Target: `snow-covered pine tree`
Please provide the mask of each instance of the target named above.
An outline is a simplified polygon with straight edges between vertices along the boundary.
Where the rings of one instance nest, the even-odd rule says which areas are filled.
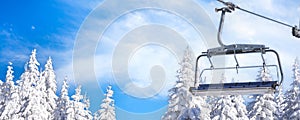
[[[53,71],[52,58],[51,60],[50,56],[45,65],[45,69],[41,74],[41,83],[42,81],[44,85],[42,85],[46,87],[43,90],[45,96],[46,94],[45,100],[46,98],[46,107],[48,112],[51,113],[51,116],[48,116],[52,119],[54,119],[54,110],[55,110],[57,105],[56,102],[58,98],[58,96],[56,94],[57,87],[56,82],[56,78],[54,70]]]
[[[19,102],[20,102],[20,98],[19,98],[17,86],[14,85],[13,77],[14,79],[13,73],[13,69],[12,64],[13,63],[9,62],[9,66],[7,67],[8,69],[6,75],[6,81],[3,85],[2,93],[4,94],[4,104],[1,115],[0,114],[0,119],[4,120],[4,119],[8,120],[9,119],[19,119],[19,115],[18,117],[16,113],[19,111],[19,110],[21,106]]]
[[[193,87],[194,85],[194,73],[195,75],[193,68],[193,66],[192,61],[193,63],[192,53],[189,47],[187,47],[184,52],[183,58],[182,61],[178,64],[182,67],[178,70],[179,76],[180,78],[178,79],[182,79],[185,83],[187,87]]]
[[[282,86],[280,86],[277,93],[278,93],[275,98],[275,101],[277,105],[275,116],[275,118],[276,120],[280,120],[282,119],[284,107],[286,106],[284,103],[285,97],[284,99],[284,95],[282,91]]]
[[[245,102],[243,97],[241,96],[243,95],[231,95],[232,102],[234,103],[234,106],[237,112],[237,120],[249,120],[248,116],[248,112],[246,108],[246,106],[244,102]],[[232,79],[232,82],[234,83],[237,81],[234,79]]]
[[[186,102],[185,96],[187,91],[180,90],[183,89],[183,81],[178,80],[177,82],[176,80],[176,85],[171,89],[169,91],[169,98],[168,103],[169,101],[168,108],[168,109],[166,113],[162,116],[162,120],[173,120],[177,119],[180,114],[181,111],[187,108],[186,104],[185,100]],[[178,93],[180,92],[185,92],[183,93]],[[182,103],[183,101],[183,104],[179,104]]]
[[[222,96],[214,99],[214,100],[218,100],[213,103],[215,104],[211,106],[211,111],[210,116],[212,120],[237,120],[238,118],[238,112],[235,105],[236,105],[233,101],[232,99],[233,98],[228,95],[224,96]],[[226,82],[226,78],[224,74],[222,74],[220,79],[220,83],[224,83]]]
[[[88,100],[86,93],[83,98],[84,110],[84,115],[87,120],[89,120],[93,119],[93,117],[91,111],[89,110],[90,104],[89,98]]]
[[[39,73],[38,66],[40,65],[37,60],[36,57],[36,51],[35,48],[32,52],[31,56],[30,54],[30,59],[28,63],[27,63],[25,67],[25,71],[21,76],[20,80],[16,82],[19,84],[20,88],[20,94],[22,102],[24,102],[24,104],[29,97],[31,92],[32,93],[33,92],[35,88],[34,87],[36,86],[37,82],[39,79],[40,71]],[[21,107],[24,108],[24,106]]]
[[[178,80],[176,82],[175,86],[169,90],[169,99],[168,101],[169,103],[167,112],[162,117],[162,119],[166,120],[181,119],[200,119],[200,116],[204,118],[209,117],[209,108],[204,98],[200,97],[196,97],[192,95],[189,91],[189,87],[194,86],[194,74],[192,60],[192,53],[189,48],[188,46],[184,52],[184,53],[182,61],[178,64],[182,67],[177,71],[178,75],[177,76]]]
[[[238,118],[238,112],[236,108],[235,109],[235,105],[232,101],[231,97],[229,96],[222,96],[218,101],[214,108],[213,109],[211,113],[211,116],[212,120],[237,120]]]
[[[191,115],[198,116],[199,116],[199,119],[208,120],[210,119],[210,114],[211,110],[209,105],[206,101],[206,99],[205,101],[206,97],[200,96],[193,96],[192,101],[193,104],[190,107],[190,108],[192,111],[196,109],[197,109],[201,110],[198,112],[201,112],[197,114],[193,114]],[[191,116],[190,118],[192,118]]]
[[[101,109],[96,112],[94,116],[94,120],[116,120],[115,111],[114,100],[112,99],[113,95],[113,91],[111,86],[108,86],[106,91],[105,98],[102,100],[102,104],[100,105]]]
[[[283,111],[284,111],[283,118],[286,119],[294,119],[292,120],[300,119],[300,73],[299,62],[298,58],[296,58],[293,67],[293,79],[294,79],[291,85],[291,87],[286,93],[286,98],[284,102],[284,103],[286,106]]]
[[[70,107],[67,110],[67,114],[68,118],[71,118],[75,120],[91,120],[92,118],[90,114],[86,114],[89,113],[88,110],[85,110],[86,106],[84,102],[83,104],[83,96],[81,94],[81,86],[79,85],[75,90],[75,94],[71,96],[73,100],[72,99]]]
[[[257,97],[256,103],[254,104],[253,108],[250,112],[250,120],[271,120],[275,119],[274,115],[276,111],[276,103],[274,101],[274,95],[270,94],[265,94],[265,95]]]
[[[5,103],[5,99],[4,94],[5,96],[4,91],[5,91],[4,88],[4,84],[2,80],[0,80],[0,115],[2,113],[4,108],[5,108],[4,101]]]
[[[177,94],[179,99],[178,104],[178,110],[179,114],[177,118],[177,119],[182,120],[200,120],[201,115],[200,114],[203,112],[200,109],[205,101],[199,97],[197,97],[197,99],[189,92],[187,87],[186,85],[185,87],[183,83],[181,87],[178,89],[178,93],[180,94]],[[202,116],[206,117],[207,116],[203,115]],[[197,104],[194,102],[198,102]],[[208,108],[207,110],[209,110]]]
[[[221,99],[225,98],[222,96],[221,97],[215,96],[209,96],[208,95],[207,100],[208,105],[209,103],[210,111],[213,112],[215,108],[217,105],[217,104],[220,100]],[[222,83],[226,82],[226,78],[224,73],[221,74],[220,83]]]
[[[258,70],[258,74],[256,80],[257,81],[259,82],[264,81],[268,81],[272,80],[271,73],[270,75],[270,70],[266,67],[264,68],[260,68],[259,72]],[[259,95],[255,94],[254,95],[250,95],[247,97],[251,100],[250,101],[247,106],[247,110],[250,111],[251,111],[254,106],[254,103],[255,105],[257,99],[259,99],[257,98],[263,95]]]
[[[240,95],[235,95],[230,97],[233,97],[231,98],[233,103],[234,103],[234,108],[236,109],[237,113],[237,120],[246,120],[250,119],[248,117],[248,112],[246,108],[246,105],[244,103],[244,98]]]
[[[256,100],[253,102],[251,103],[255,103],[251,106],[252,108],[249,112],[249,116],[250,120],[255,120],[259,119],[272,120],[276,117],[274,116],[276,112],[277,104],[275,103],[274,94],[266,94],[262,95],[256,95]],[[272,78],[268,69],[264,68],[262,68],[259,72],[259,74],[257,80],[260,81],[272,81]]]
[[[35,48],[30,56],[30,59],[26,70],[21,76],[21,78],[19,82],[20,88],[21,103],[22,105],[20,110],[19,113],[24,119],[36,119],[45,120],[50,118],[48,116],[51,114],[46,111],[46,109],[45,105],[44,107],[45,101],[43,101],[44,96],[41,90],[43,87],[43,85],[39,85],[40,79],[40,73],[38,68],[39,64],[36,58],[36,51]]]
[[[8,66],[7,67],[6,80],[7,81],[3,83],[1,79],[0,88],[1,86],[0,93],[0,113],[1,115],[4,110],[6,106],[6,102],[9,100],[10,94],[10,93],[15,86],[14,87],[13,77],[14,79],[13,72],[13,67],[11,66],[12,64],[10,61]]]
[[[184,113],[188,113],[189,104],[192,99],[192,96],[187,94],[189,94],[188,88],[189,86],[193,86],[193,73],[191,61],[192,59],[191,53],[188,47],[187,48],[184,52],[183,58],[181,62],[178,64],[182,67],[178,70],[177,71],[178,75],[177,76],[178,80],[176,82],[175,86],[169,90],[169,103],[168,110],[162,118],[164,120],[171,120],[176,119],[180,116],[182,118],[188,116]]]
[[[55,118],[53,119],[58,120],[68,120],[67,113],[67,109],[69,108],[70,104],[70,100],[68,94],[68,88],[67,77],[64,78],[66,79],[64,79],[60,94],[60,96],[57,102],[57,106],[54,112]]]
[[[210,118],[211,106],[208,104],[206,99],[209,97],[205,96],[196,96],[194,95],[192,100],[192,104],[193,103],[198,107],[199,105],[200,111],[200,119],[207,120],[211,119]],[[203,83],[206,81],[201,81],[199,82]]]

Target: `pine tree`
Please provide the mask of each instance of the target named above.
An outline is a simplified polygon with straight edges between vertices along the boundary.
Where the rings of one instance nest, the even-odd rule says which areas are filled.
[[[200,113],[198,114],[194,114],[192,115],[199,116],[200,120],[201,119],[207,120],[210,119],[210,114],[211,110],[209,105],[206,101],[206,97],[198,96],[193,96],[193,100],[192,101],[194,102],[191,102],[195,104],[191,106],[192,111],[194,109],[198,109],[199,107],[200,111],[199,111]]]
[[[255,104],[254,105],[253,109],[250,112],[250,120],[271,120],[275,119],[274,116],[274,115],[276,111],[276,103],[274,101],[274,95],[272,94],[266,94],[262,96],[260,96],[258,97]]]
[[[234,108],[236,109],[237,113],[237,120],[246,120],[250,119],[248,117],[248,112],[246,108],[246,105],[244,104],[244,100],[242,96],[240,95],[233,95],[235,96],[230,96],[232,97],[232,101],[234,104]]]
[[[261,68],[258,72],[258,74],[256,80],[256,81],[260,82],[264,81],[268,81],[272,80],[272,75],[271,77],[270,71],[267,67],[263,67],[265,68]],[[247,110],[250,111],[251,111],[254,106],[254,103],[255,105],[257,99],[259,99],[257,98],[262,96],[263,95],[255,94],[253,95],[249,95],[248,98],[249,98],[251,102],[249,102],[249,104],[247,106]]]
[[[198,97],[192,95],[189,91],[189,87],[194,86],[194,74],[192,60],[192,55],[190,50],[188,46],[184,53],[182,61],[178,64],[182,67],[176,72],[178,73],[177,77],[178,79],[176,82],[175,86],[169,90],[169,99],[168,101],[169,103],[167,112],[162,117],[162,119],[166,120],[181,119],[200,119],[200,117],[206,118],[209,117],[209,107],[206,103],[205,99],[201,97],[196,96]]]
[[[251,105],[252,109],[249,112],[250,120],[256,120],[267,119],[265,120],[271,119],[275,119],[275,116],[274,116],[276,112],[277,105],[274,100],[274,94],[266,94],[262,95],[256,95],[256,100],[253,102],[251,102],[255,104]],[[272,78],[268,69],[264,68],[262,68],[259,72],[259,74],[257,80],[260,81],[272,81]]]
[[[10,92],[14,89],[13,77],[14,79],[13,72],[13,67],[11,66],[12,64],[13,63],[9,62],[9,66],[7,66],[7,70],[8,68],[6,75],[6,82],[3,83],[2,80],[0,86],[1,86],[0,93],[0,113],[1,115],[4,110],[6,106],[6,102],[7,102],[10,96]]]
[[[282,91],[282,86],[280,86],[278,90],[278,93],[276,97],[275,96],[275,101],[277,105],[275,116],[275,119],[277,120],[281,120],[283,116],[283,112],[285,111],[283,111],[286,105],[284,103],[284,98],[285,100],[284,95]]]
[[[42,90],[44,93],[46,101],[46,105],[45,105],[48,112],[51,113],[51,116],[48,116],[52,119],[54,119],[54,110],[55,110],[57,105],[56,102],[58,98],[56,94],[57,87],[56,84],[56,77],[53,68],[52,63],[52,59],[49,57],[45,66],[45,70],[41,73],[41,84],[44,84]]]
[[[243,103],[245,102],[243,97],[241,96],[243,95],[232,95],[231,97],[232,101],[234,104],[234,106],[237,112],[237,119],[240,120],[249,120],[248,116],[248,112],[246,108],[246,105]],[[235,81],[236,83],[235,79],[232,79],[233,84]]]
[[[235,104],[232,101],[230,97],[231,96],[222,96],[218,101],[216,105],[213,110],[212,109],[211,116],[212,120],[237,120],[238,118],[238,112],[235,108]]]
[[[186,86],[189,87],[193,87],[194,85],[194,74],[195,74],[193,70],[193,66],[192,61],[193,63],[192,53],[189,47],[187,47],[184,52],[183,58],[181,62],[178,64],[182,67],[178,70],[179,75],[179,79],[180,79],[185,82]]]
[[[193,82],[192,73],[192,65],[190,64],[191,60],[191,58],[189,48],[187,48],[184,53],[184,55],[182,61],[178,64],[182,67],[178,70],[177,71],[178,75],[177,76],[178,80],[176,82],[175,86],[169,90],[169,101],[168,110],[162,118],[162,119],[167,120],[171,120],[176,119],[182,114],[186,113],[187,109],[188,111],[189,104],[188,100],[191,95],[187,95],[189,94],[188,87],[190,84],[191,86]]]
[[[14,72],[13,69],[12,64],[10,61],[8,68],[6,76],[6,81],[3,85],[3,89],[1,89],[5,91],[0,92],[4,94],[4,105],[1,111],[2,111],[0,118],[1,119],[19,119],[19,116],[16,115],[21,106],[19,102],[20,102],[20,98],[19,98],[17,86],[14,85],[13,78],[14,78],[13,73]]]
[[[187,98],[186,96],[188,91],[183,87],[183,81],[178,80],[176,84],[173,88],[169,90],[170,94],[169,95],[169,100],[168,109],[164,116],[161,118],[164,120],[172,120],[177,119],[180,114],[180,112],[187,109],[186,98]]]
[[[90,120],[94,119],[93,118],[91,111],[89,111],[90,103],[89,98],[88,100],[86,93],[83,98],[84,110],[84,115],[82,115],[86,118],[85,119]]]
[[[5,90],[4,86],[5,88],[5,86],[2,80],[0,80],[0,115],[2,113],[4,108],[5,108],[5,103],[4,105],[5,101],[5,92],[4,94]]]
[[[75,90],[75,94],[71,96],[73,100],[72,101],[70,106],[67,111],[68,111],[67,114],[68,118],[76,120],[91,120],[92,118],[88,109],[86,109],[86,105],[87,104],[83,103],[83,96],[81,94],[81,86],[79,85]]]
[[[300,111],[300,71],[298,58],[296,58],[293,67],[293,79],[294,79],[291,85],[291,88],[287,91],[286,96],[286,101],[285,99],[284,103],[286,106],[283,111],[285,111],[283,117],[285,119],[300,119],[300,115],[299,117]]]
[[[43,85],[39,85],[40,81],[40,73],[38,68],[39,64],[36,58],[36,50],[34,49],[30,57],[26,71],[21,75],[21,78],[19,82],[20,84],[20,89],[21,103],[22,105],[20,110],[19,113],[24,119],[43,119],[41,120],[48,119],[49,114],[46,110],[44,105],[46,101],[43,101],[44,96],[41,90],[43,87]]]
[[[106,97],[102,100],[102,104],[100,105],[101,109],[96,112],[94,116],[94,119],[97,120],[116,120],[115,112],[114,101],[112,98],[113,94],[113,92],[111,88],[113,87],[109,86],[108,85],[105,96]]]
[[[69,108],[70,104],[70,99],[68,95],[68,88],[67,77],[64,78],[66,79],[64,79],[60,94],[60,96],[57,102],[57,106],[55,112],[54,110],[55,118],[53,119],[58,120],[68,120],[67,113],[67,109]]]
[[[34,91],[34,87],[35,87],[39,78],[40,72],[39,74],[38,66],[40,65],[36,59],[36,52],[35,48],[32,52],[31,56],[30,54],[30,59],[28,63],[25,67],[25,72],[21,75],[21,79],[18,81],[20,88],[20,95],[23,102],[25,102],[29,97],[31,92],[32,93]]]

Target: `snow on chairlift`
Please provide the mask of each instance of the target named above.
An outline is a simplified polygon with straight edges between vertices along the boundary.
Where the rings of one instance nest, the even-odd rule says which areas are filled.
[[[229,2],[225,2],[218,0],[227,6],[216,10],[216,12],[222,11],[219,27],[218,34],[218,42],[221,46],[219,47],[209,49],[205,52],[198,56],[196,60],[195,75],[195,87],[191,87],[190,90],[193,94],[203,96],[226,95],[235,95],[256,94],[260,94],[275,93],[276,87],[281,85],[283,80],[283,74],[280,60],[279,55],[276,51],[269,48],[264,45],[256,44],[241,44],[223,45],[221,38],[221,34],[224,21],[224,17],[226,12],[232,12],[236,8],[245,11],[245,10]],[[221,70],[236,69],[238,73],[238,69],[255,68],[262,68],[264,69],[270,67],[275,67],[277,70],[277,80],[272,81],[250,82],[227,83],[211,84],[200,84],[197,86],[196,81],[198,77],[198,69],[201,68],[198,64],[200,58],[204,57],[208,58],[211,66],[200,71],[200,78],[201,80],[204,71]],[[257,66],[240,66],[237,59],[236,55],[241,54],[247,54],[249,53],[256,53],[261,54],[262,61],[263,61],[262,65]],[[228,55],[233,55],[237,66],[231,67],[214,67],[213,63],[211,58],[215,56],[225,56]],[[268,65],[265,63],[264,54],[267,53],[274,53],[277,59],[277,64],[273,65]],[[299,30],[293,26],[293,33],[294,29]],[[261,17],[262,16],[255,13],[253,14],[257,15]],[[264,15],[263,18],[267,18]],[[245,12],[250,12],[249,10]]]

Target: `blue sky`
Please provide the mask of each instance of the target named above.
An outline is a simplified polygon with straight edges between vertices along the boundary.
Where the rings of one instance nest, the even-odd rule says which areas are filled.
[[[72,88],[79,84],[83,85],[83,91],[86,91],[91,100],[91,109],[94,113],[98,109],[103,96],[103,92],[108,84],[112,84],[115,91],[115,96],[118,119],[132,117],[136,119],[147,118],[159,118],[165,111],[167,103],[167,91],[175,82],[176,71],[179,67],[178,63],[182,56],[184,49],[188,44],[196,55],[206,50],[209,45],[215,46],[215,35],[212,31],[216,30],[220,14],[214,12],[214,8],[223,6],[215,1],[171,1],[161,1],[156,4],[139,2],[90,0],[85,1],[61,0],[45,0],[41,1],[35,0],[26,1],[6,0],[0,6],[0,74],[0,79],[5,79],[6,67],[9,61],[13,62],[16,79],[18,79],[23,70],[25,63],[28,59],[32,49],[36,48],[39,62],[44,65],[48,56],[52,57],[59,86],[65,75],[69,77]],[[285,77],[284,88],[288,88],[291,78],[291,68],[294,58],[298,56],[300,40],[291,36],[291,29],[239,11],[226,15],[224,34],[224,43],[249,43],[264,44],[278,51],[281,56]],[[252,0],[246,1],[234,0],[233,2],[244,8],[294,25],[299,23],[300,1],[270,0]],[[161,84],[155,84],[147,89],[142,90],[156,80],[164,80]],[[140,8],[127,10],[124,14],[118,12],[136,5]],[[196,7],[202,8],[200,14],[192,14],[188,11],[200,10]],[[89,67],[91,63],[95,76],[90,76]],[[73,56],[76,48],[80,48],[78,58]],[[91,51],[92,57],[85,57],[86,51]],[[83,63],[78,66],[72,63],[77,60]],[[97,42],[85,43],[90,40],[95,40]],[[193,2],[197,3],[193,6],[189,5]],[[253,58],[245,62],[257,60]],[[126,50],[132,51],[125,55]],[[92,43],[95,48],[89,48]],[[82,68],[74,71],[76,67]],[[179,7],[173,9],[174,5]]]

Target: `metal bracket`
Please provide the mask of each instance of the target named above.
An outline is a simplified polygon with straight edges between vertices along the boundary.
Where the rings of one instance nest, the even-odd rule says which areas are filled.
[[[300,38],[300,29],[296,26],[295,25],[292,29],[292,35],[298,38]]]
[[[216,8],[215,11],[217,12],[222,11],[219,25],[218,32],[218,42],[220,46],[225,46],[223,42],[222,41],[221,36],[224,22],[225,16],[225,14],[226,12],[231,13],[234,9],[235,8],[228,7],[224,7],[222,8],[218,8],[220,9]]]

